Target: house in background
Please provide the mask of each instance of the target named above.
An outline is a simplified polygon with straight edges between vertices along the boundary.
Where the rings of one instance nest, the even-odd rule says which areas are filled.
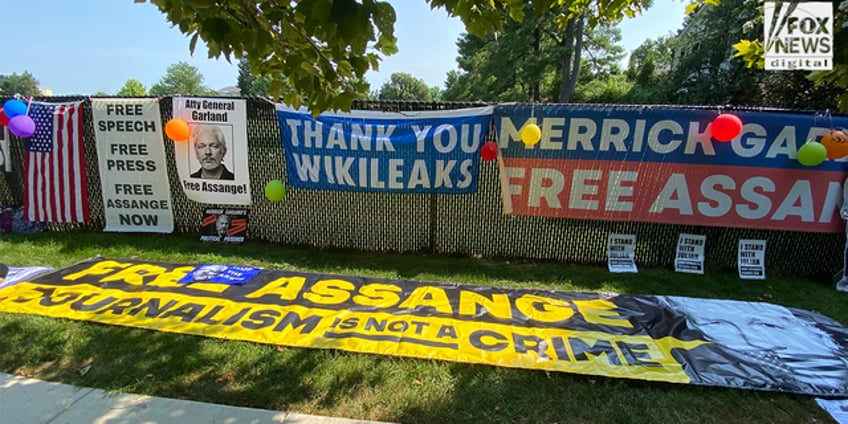
[[[236,97],[240,96],[240,91],[238,87],[234,86],[229,86],[216,90],[216,94],[220,96],[231,97]]]
[[[692,104],[755,104],[758,100],[759,92],[757,88],[762,76],[762,71],[746,68],[742,60],[732,58],[735,52],[733,45],[746,38],[755,38],[762,33],[762,25],[755,24],[755,20],[760,14],[757,3],[753,0],[722,0],[719,6],[705,5],[698,8],[685,20],[683,28],[674,39],[673,53],[668,83],[676,89],[674,95],[681,103]]]

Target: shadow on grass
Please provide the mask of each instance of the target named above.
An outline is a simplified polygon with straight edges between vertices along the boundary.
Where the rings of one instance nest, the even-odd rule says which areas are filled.
[[[296,349],[25,315],[0,314],[0,368],[5,371],[82,386],[215,403],[304,413],[412,423],[487,422],[499,423],[634,422],[827,422],[830,418],[807,397],[646,382],[350,353],[332,350]],[[254,242],[239,246],[203,244],[188,236],[128,235],[79,233],[41,234],[3,238],[64,259],[81,260],[98,254],[118,258],[139,255],[143,260],[194,263],[203,261],[256,265],[291,270],[517,287],[674,295],[768,301],[820,311],[848,323],[848,311],[829,286],[800,279],[782,278],[759,282],[741,281],[732,274],[720,273],[698,276],[677,274],[664,269],[642,269],[637,275],[615,275],[598,266],[432,255],[320,250]],[[88,372],[80,376],[79,368],[90,363]]]
[[[81,386],[214,403],[302,413],[410,423],[459,422],[521,423],[692,422],[828,422],[828,415],[814,406],[811,398],[775,393],[753,392],[505,368],[359,354],[332,350],[294,349],[74,321],[0,313],[0,366],[3,370]],[[80,364],[92,364],[88,372],[81,376],[78,371]]]
[[[829,277],[824,276],[814,279],[772,276],[766,281],[740,280],[733,270],[707,270],[706,276],[677,273],[665,268],[641,268],[639,274],[614,274],[607,271],[605,264],[567,264],[550,261],[482,258],[415,253],[366,252],[291,246],[254,241],[239,245],[208,244],[186,235],[130,235],[109,233],[63,232],[25,235],[11,235],[10,242],[24,241],[81,260],[98,254],[116,258],[139,256],[144,260],[184,263],[212,262],[254,265],[272,268],[312,272],[367,276],[394,279],[424,280],[484,285],[583,291],[607,291],[621,293],[655,295],[671,295],[770,302],[824,312],[843,322],[848,322],[848,311],[818,301],[818,297],[832,299],[835,293]]]

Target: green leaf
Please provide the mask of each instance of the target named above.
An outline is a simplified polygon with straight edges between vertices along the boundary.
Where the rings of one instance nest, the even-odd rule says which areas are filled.
[[[764,68],[764,50],[762,45],[759,40],[740,40],[739,42],[733,45],[733,47],[736,51],[733,56],[733,57],[742,59],[748,68]]]
[[[195,49],[196,45],[199,35],[199,33],[194,33],[190,41],[189,48],[190,52],[193,56]]]
[[[283,91],[283,84],[281,80],[276,78],[271,81],[269,88],[269,95],[275,98],[279,98]]]
[[[334,98],[333,103],[333,109],[338,110],[346,111],[346,112],[351,110],[352,103],[356,97],[354,93],[348,92],[344,92]]]

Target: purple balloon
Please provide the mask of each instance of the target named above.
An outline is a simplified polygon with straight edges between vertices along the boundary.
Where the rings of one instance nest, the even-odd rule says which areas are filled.
[[[29,116],[25,115],[18,115],[10,119],[8,125],[9,131],[16,136],[22,138],[28,138],[34,133],[35,129],[35,123]]]

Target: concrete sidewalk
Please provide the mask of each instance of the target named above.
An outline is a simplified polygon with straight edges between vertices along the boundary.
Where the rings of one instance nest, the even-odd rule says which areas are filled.
[[[0,373],[0,422],[7,424],[126,424],[143,423],[147,424],[206,423],[234,424],[239,423],[262,424],[362,424],[375,422],[300,414],[250,408],[245,408],[139,395],[106,392],[100,389],[82,388],[64,384],[48,382]]]

